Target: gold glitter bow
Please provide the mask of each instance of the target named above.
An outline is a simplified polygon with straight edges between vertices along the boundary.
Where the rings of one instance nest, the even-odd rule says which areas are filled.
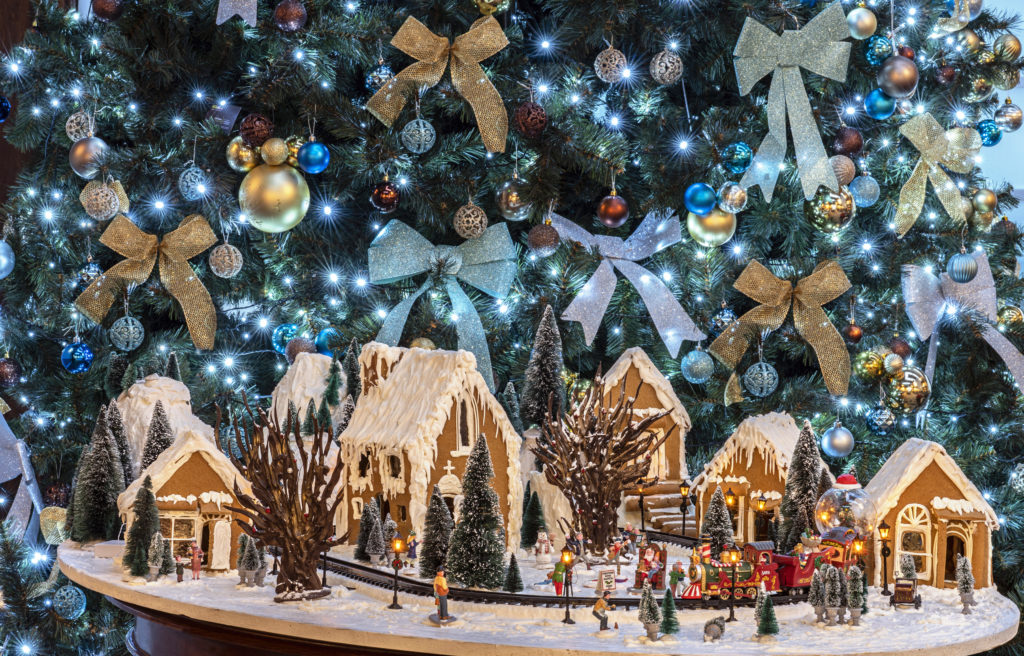
[[[735,369],[755,336],[765,329],[774,330],[781,326],[792,306],[794,324],[798,332],[815,350],[826,386],[832,395],[843,395],[847,393],[850,373],[850,358],[842,338],[821,307],[844,293],[852,286],[837,261],[827,260],[820,263],[810,275],[799,280],[795,286],[789,281],[778,278],[756,260],[749,263],[734,284],[735,288],[760,304],[732,323],[710,346],[710,352],[729,368]],[[726,405],[743,399],[735,371],[727,384]]]
[[[410,94],[424,87],[431,87],[438,84],[450,62],[450,73],[453,86],[470,104],[474,112],[484,145],[491,152],[504,152],[508,122],[507,114],[501,97],[480,66],[480,62],[495,54],[507,46],[508,42],[498,22],[491,15],[474,21],[468,32],[451,41],[435,34],[413,17],[407,18],[390,43],[417,60],[388,81],[367,103],[368,110],[389,128],[399,116]]]
[[[954,128],[946,131],[929,112],[912,118],[900,128],[900,132],[919,150],[921,157],[910,177],[901,189],[898,207],[894,221],[896,231],[901,238],[912,227],[923,209],[929,178],[939,200],[951,218],[961,224],[966,221],[961,203],[962,199],[959,189],[942,168],[940,164],[957,173],[968,173],[974,167],[974,160],[982,146],[980,134],[972,128]]]
[[[126,217],[119,215],[113,220],[100,238],[101,243],[127,258],[112,267],[96,280],[76,299],[75,304],[82,313],[97,323],[102,321],[122,289],[130,285],[138,285],[147,281],[159,257],[159,271],[162,284],[181,305],[190,334],[195,345],[201,349],[213,349],[216,326],[216,313],[210,295],[187,261],[217,243],[216,237],[205,218],[200,215],[191,215],[182,220],[179,226],[159,239],[154,235],[145,233]]]

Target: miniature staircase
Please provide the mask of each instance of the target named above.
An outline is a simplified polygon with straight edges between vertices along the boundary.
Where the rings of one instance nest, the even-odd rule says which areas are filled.
[[[665,481],[645,489],[644,500],[645,522],[646,526],[657,531],[679,535],[684,534],[681,530],[685,522],[686,530],[685,535],[696,535],[694,508],[692,504],[688,507],[688,515],[684,518],[680,511],[682,500],[679,490],[679,482]],[[627,494],[624,498],[626,511],[639,517],[639,494]]]

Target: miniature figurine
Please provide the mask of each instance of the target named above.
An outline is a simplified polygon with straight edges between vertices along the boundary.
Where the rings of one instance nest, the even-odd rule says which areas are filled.
[[[611,591],[606,590],[594,605],[592,613],[600,622],[600,631],[608,630],[608,619],[607,610],[614,610],[616,605],[607,603],[611,595]]]
[[[562,594],[563,584],[565,580],[566,566],[560,559],[556,564],[554,570],[548,574],[549,577],[555,588],[556,596],[561,596]]]
[[[200,572],[202,564],[202,557],[204,553],[198,545],[196,541],[192,541],[190,548],[191,556],[191,560],[192,580],[195,581],[200,579]]]
[[[535,562],[539,565],[543,565],[550,564],[552,560],[551,545],[547,532],[542,531],[538,533],[537,541],[533,548],[535,557]]]
[[[435,595],[435,601],[438,606],[438,620],[445,621],[451,618],[448,613],[447,601],[447,597],[449,590],[445,574],[445,567],[440,567],[437,571],[436,576],[433,582],[433,587]]]
[[[680,598],[685,587],[686,579],[685,571],[681,561],[676,561],[669,573],[669,583],[672,594]]]
[[[407,544],[406,561],[407,566],[412,567],[417,558],[417,548],[420,544],[416,536],[417,535],[415,531],[410,531]]]
[[[175,558],[175,568],[176,572],[177,582],[183,582],[184,572],[184,562],[178,554]]]

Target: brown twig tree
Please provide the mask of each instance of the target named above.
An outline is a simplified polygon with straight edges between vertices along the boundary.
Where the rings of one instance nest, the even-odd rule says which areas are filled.
[[[548,482],[560,489],[571,505],[573,527],[589,541],[591,551],[596,555],[604,554],[617,533],[617,514],[622,492],[634,488],[638,480],[648,475],[652,455],[668,438],[676,426],[660,437],[648,429],[655,422],[670,413],[666,410],[634,421],[633,407],[639,387],[632,396],[626,396],[624,380],[617,393],[605,394],[599,371],[598,376],[579,402],[560,416],[552,417],[551,402],[542,427],[542,438],[533,449]]]
[[[327,461],[333,437],[330,427],[321,427],[314,417],[314,428],[308,447],[300,434],[300,419],[289,412],[283,431],[276,417],[271,418],[260,408],[255,414],[243,397],[249,420],[248,430],[235,418],[231,424],[239,456],[231,455],[232,461],[252,486],[252,495],[245,494],[235,485],[235,495],[243,508],[230,508],[248,517],[251,523],[238,520],[244,532],[266,546],[278,548],[280,561],[275,600],[280,602],[325,597],[331,592],[322,586],[317,570],[319,555],[348,536],[335,537],[334,516],[343,495],[335,493],[341,473],[340,455],[332,468]],[[220,411],[218,407],[218,435],[220,426]]]

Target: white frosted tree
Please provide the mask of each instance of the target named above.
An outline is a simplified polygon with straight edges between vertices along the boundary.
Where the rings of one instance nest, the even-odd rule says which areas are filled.
[[[824,576],[824,598],[826,608],[838,608],[843,604],[842,594],[841,573],[839,569],[830,565],[826,565],[827,569]]]
[[[378,560],[385,554],[386,546],[381,523],[379,519],[373,523],[366,545],[366,552],[369,556],[374,557]]]
[[[354,556],[357,560],[368,562],[370,559],[367,549],[368,542],[375,523],[379,523],[379,507],[376,498],[372,498],[364,504],[360,520],[359,531]]]
[[[638,617],[639,621],[646,626],[652,624],[660,625],[661,619],[661,614],[659,606],[654,597],[652,588],[649,581],[645,581],[643,586],[641,598],[639,606]]]
[[[784,553],[789,552],[799,543],[804,531],[814,526],[814,507],[818,498],[817,492],[820,478],[820,457],[817,444],[810,422],[805,420],[797,440],[787,473],[785,488],[780,508],[783,519],[779,537],[779,550]]]
[[[117,403],[112,401],[107,409],[106,416],[107,424],[110,430],[116,446],[121,464],[124,479],[126,486],[134,480],[133,469],[130,450],[128,444],[126,429],[123,422],[123,418]]]
[[[141,470],[145,469],[157,459],[161,453],[171,446],[174,436],[165,410],[162,401],[158,400],[155,404],[152,417],[147,432],[146,439],[141,460]]]
[[[530,358],[524,377],[524,385],[520,403],[520,414],[525,425],[542,425],[548,409],[549,396],[553,398],[552,407],[552,416],[558,416],[565,402],[565,390],[561,374],[564,366],[562,354],[562,343],[556,320],[551,306],[547,306],[536,331]]]
[[[917,569],[915,560],[913,555],[907,554],[901,554],[898,571],[898,576],[902,578],[917,578]]]
[[[701,534],[708,534],[711,539],[711,557],[718,559],[724,547],[733,543],[734,539],[732,520],[721,487],[718,487],[712,496],[703,522],[701,526]]]
[[[420,576],[424,578],[433,578],[438,568],[444,565],[446,561],[454,522],[450,512],[441,495],[439,488],[435,484],[429,501],[424,526],[424,533],[419,558]]]
[[[164,543],[164,539],[159,531],[153,534],[149,545],[148,554],[148,564],[150,568],[156,568],[158,573],[162,565],[165,548]]]
[[[110,538],[116,536],[119,524],[117,516],[116,498],[125,488],[122,466],[113,437],[105,420],[105,413],[100,413],[88,449],[83,457],[74,491],[74,522],[72,529],[74,540],[85,541]]]

